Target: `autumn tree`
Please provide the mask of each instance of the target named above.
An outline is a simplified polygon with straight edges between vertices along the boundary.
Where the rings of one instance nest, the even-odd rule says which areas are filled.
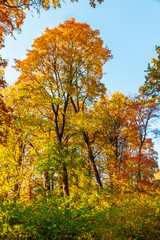
[[[41,8],[48,10],[52,5],[54,8],[61,7],[61,0],[10,0],[0,0],[0,49],[4,47],[5,45],[5,36],[12,35],[12,37],[15,31],[20,32],[21,30],[21,26],[23,23],[26,16],[26,10],[34,9],[38,12],[39,12]],[[4,80],[4,72],[3,68],[7,65],[7,60],[5,59],[0,55],[0,81]],[[90,5],[95,8],[96,4],[97,1],[97,3],[101,3],[104,1],[102,0],[90,0]],[[76,0],[71,0],[71,2],[78,1]]]
[[[129,110],[128,103],[129,99],[122,94],[118,92],[115,92],[114,94],[110,96],[106,96],[104,100],[102,99],[100,103],[100,107],[104,105],[105,103],[106,107],[104,115],[105,117],[104,119],[102,114],[101,120],[106,123],[109,122],[109,126],[107,130],[106,126],[103,130],[102,142],[104,142],[104,144],[103,151],[106,159],[105,164],[105,168],[107,171],[109,183],[113,186],[118,183],[123,179],[127,180],[127,166],[126,162],[127,158],[127,134],[126,129],[128,122],[128,114]]]
[[[19,200],[30,199],[35,195],[36,188],[40,188],[45,191],[43,184],[43,179],[35,170],[35,162],[36,154],[34,149],[32,146],[31,134],[27,134],[26,128],[22,130],[18,128],[17,124],[12,126],[8,131],[9,133],[9,137],[5,145],[0,145],[0,171],[1,175],[0,186],[1,190],[0,191],[0,195],[3,199],[10,198],[14,198],[15,201]]]
[[[154,170],[157,168],[157,153],[154,149],[153,147],[154,145],[152,141],[148,136],[149,133],[151,133],[153,121],[157,118],[159,110],[159,104],[158,102],[154,100],[149,102],[138,99],[135,99],[130,106],[131,108],[130,120],[129,120],[131,129],[128,140],[131,144],[131,150],[132,166],[134,170],[135,174],[136,181],[139,183],[144,180],[146,179],[150,180],[152,179]]]
[[[92,115],[94,116],[91,121],[93,132],[90,136],[92,147],[92,151],[95,157],[95,161],[97,165],[99,172],[101,176],[101,180],[105,186],[111,185],[112,187],[117,185],[127,180],[128,180],[128,170],[127,166],[128,152],[128,143],[127,139],[128,133],[127,124],[128,126],[129,103],[129,99],[119,92],[116,92],[112,95],[105,95],[94,104],[92,108]]]
[[[35,161],[37,157],[38,150],[41,151],[40,141],[41,141],[42,135],[37,123],[41,120],[32,113],[30,113],[29,109],[25,106],[18,105],[16,104],[18,97],[17,95],[11,96],[16,93],[13,90],[5,96],[10,87],[9,86],[2,90],[3,99],[6,107],[12,106],[12,114],[8,125],[5,121],[3,124],[3,128],[7,130],[7,135],[5,138],[5,142],[3,141],[0,146],[0,153],[1,165],[0,169],[2,178],[0,183],[1,189],[0,195],[4,197],[14,197],[15,200],[21,199],[31,199],[39,187],[44,194],[46,190],[44,186],[44,179],[42,175],[35,171],[36,168]],[[39,142],[37,142],[37,137],[38,139]],[[41,137],[38,138],[37,135]],[[44,139],[43,142],[44,145]]]
[[[152,140],[148,138],[148,134],[151,130],[151,122],[156,119],[159,107],[158,102],[153,102],[149,103],[141,101],[137,99],[131,99],[116,91],[113,95],[109,96],[107,95],[99,100],[93,107],[95,118],[92,118],[91,123],[88,120],[88,125],[92,124],[92,130],[94,134],[94,141],[92,141],[92,150],[95,156],[95,160],[98,164],[98,169],[101,170],[101,177],[104,185],[118,186],[128,184],[132,184],[136,182],[151,181],[154,171],[157,167],[157,154],[153,147],[154,146]],[[92,136],[90,131],[90,138]]]
[[[102,77],[102,67],[107,60],[111,57],[110,52],[107,47],[103,47],[103,42],[99,36],[99,30],[92,30],[88,24],[84,23],[77,23],[74,19],[70,18],[69,20],[53,29],[47,29],[41,37],[37,38],[32,46],[32,50],[28,51],[27,58],[22,61],[17,60],[16,68],[21,71],[21,74],[13,89],[19,97],[19,101],[14,101],[14,104],[22,104],[29,107],[31,111],[40,116],[45,120],[50,123],[52,131],[54,133],[53,141],[57,148],[59,154],[63,152],[66,147],[68,148],[71,137],[69,131],[69,120],[71,116],[68,112],[72,109],[71,105],[75,109],[84,109],[84,106],[91,103],[99,96],[105,92],[105,87],[100,81]],[[64,158],[58,161],[62,172],[63,191],[65,196],[69,194],[67,164]],[[13,96],[12,86],[9,91]]]

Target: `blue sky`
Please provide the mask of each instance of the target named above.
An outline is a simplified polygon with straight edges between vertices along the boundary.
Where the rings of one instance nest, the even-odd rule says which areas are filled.
[[[6,39],[6,47],[1,52],[3,57],[9,59],[9,65],[6,71],[6,81],[10,84],[15,82],[18,76],[15,70],[10,66],[14,65],[14,58],[22,60],[25,57],[26,49],[30,49],[34,39],[40,36],[45,31],[46,27],[53,28],[71,17],[75,18],[76,21],[85,22],[90,25],[92,29],[98,29],[105,45],[107,45],[113,54],[113,59],[111,60],[105,65],[104,70],[105,74],[102,80],[110,94],[117,90],[125,94],[136,94],[140,85],[142,85],[144,81],[144,77],[147,66],[150,61],[151,57],[156,57],[155,46],[160,44],[160,1],[156,0],[105,0],[100,6],[99,3],[95,9],[91,8],[89,4],[89,0],[81,0],[77,3],[71,3],[67,0],[65,4],[63,1],[61,9],[51,9],[46,12],[42,10],[39,16],[33,12],[34,17],[31,16],[31,12],[27,13],[27,17],[22,27],[22,34],[15,34],[16,40],[15,40],[9,36]],[[156,150],[160,150],[160,144],[156,141]]]

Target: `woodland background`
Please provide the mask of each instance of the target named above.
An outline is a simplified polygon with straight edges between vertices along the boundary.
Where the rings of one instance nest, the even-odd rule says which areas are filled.
[[[155,150],[152,136],[159,136],[159,127],[154,127],[159,116],[160,70],[160,47],[156,47],[156,57],[152,59],[148,67],[144,84],[139,89],[135,96],[127,96],[117,91],[112,94],[108,94],[102,81],[104,64],[113,58],[111,50],[104,43],[98,30],[94,30],[86,23],[78,22],[71,16],[68,20],[51,29],[47,29],[34,42],[23,60],[15,60],[15,69],[19,71],[19,76],[14,84],[6,86],[5,70],[8,64],[2,53],[0,61],[1,87],[0,104],[0,196],[1,220],[0,233],[1,239],[160,239],[159,186],[158,154]],[[14,36],[15,32],[20,31],[25,17],[25,10],[34,11],[34,13],[60,7],[60,1],[31,0],[17,1],[1,0],[0,5],[1,20],[0,18],[0,43],[1,49],[5,49],[5,41],[7,36]],[[91,8],[95,8],[97,4],[104,4],[100,1],[90,1]]]

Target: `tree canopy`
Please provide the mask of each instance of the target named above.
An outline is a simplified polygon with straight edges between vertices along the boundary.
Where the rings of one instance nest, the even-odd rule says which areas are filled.
[[[86,23],[76,22],[74,18],[70,18],[53,29],[47,28],[43,34],[37,38],[23,60],[16,60],[15,68],[20,74],[16,82],[8,87],[4,79],[4,72],[7,62],[0,58],[0,180],[0,239],[7,239],[122,239],[159,239],[160,231],[159,222],[160,216],[159,212],[160,196],[159,173],[157,160],[158,155],[154,148],[154,144],[150,136],[154,120],[159,116],[159,74],[160,48],[157,46],[158,59],[152,59],[153,66],[149,66],[145,84],[140,89],[140,95],[135,97],[126,96],[118,91],[113,94],[106,93],[105,85],[101,82],[103,75],[103,66],[112,58],[111,51],[105,46],[98,30],[94,30]],[[48,10],[52,4],[54,8],[60,7],[61,1],[29,0],[18,1],[0,0],[0,12],[2,12],[0,41],[1,47],[4,47],[5,36],[19,29],[25,17],[25,10],[33,7],[38,11],[42,8]],[[95,0],[90,0],[91,7],[95,7]],[[96,0],[101,4],[101,0]]]
[[[60,155],[66,148],[70,148],[69,140],[73,133],[71,128],[70,130],[70,115],[72,115],[73,109],[77,112],[85,110],[91,103],[95,102],[97,97],[101,97],[105,92],[105,87],[100,81],[103,75],[102,67],[111,57],[110,50],[106,47],[103,46],[103,42],[100,37],[98,30],[92,30],[88,24],[76,22],[72,17],[69,20],[53,29],[47,29],[41,37],[37,38],[32,46],[32,50],[28,51],[27,58],[22,61],[16,60],[16,67],[21,73],[20,77],[13,87],[11,87],[7,95],[12,97],[10,98],[12,102],[11,105],[19,108],[19,102],[26,107],[32,112],[44,119],[46,119],[46,128],[49,124],[54,136],[53,138]],[[64,194],[69,196],[67,170],[67,165],[64,159],[60,159],[60,165],[63,171],[63,180]],[[8,98],[7,102],[11,101]],[[14,98],[17,100],[13,102]]]

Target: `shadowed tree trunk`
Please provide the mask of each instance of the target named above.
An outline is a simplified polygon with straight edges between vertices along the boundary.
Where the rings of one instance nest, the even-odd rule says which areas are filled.
[[[17,164],[17,170],[16,179],[19,175],[19,172],[22,164],[23,158],[24,152],[25,154],[25,149],[26,145],[22,142],[21,143],[19,146],[19,156]],[[14,191],[15,201],[17,201],[20,197],[20,184],[17,178],[16,182],[17,181],[14,186]]]
[[[92,164],[93,169],[95,174],[95,176],[97,183],[100,188],[103,188],[102,181],[101,181],[99,173],[95,162],[95,158],[93,154],[93,152],[91,148],[91,143],[89,141],[89,137],[87,133],[83,132],[83,134],[84,140],[87,146],[88,150],[88,155],[89,159]]]

